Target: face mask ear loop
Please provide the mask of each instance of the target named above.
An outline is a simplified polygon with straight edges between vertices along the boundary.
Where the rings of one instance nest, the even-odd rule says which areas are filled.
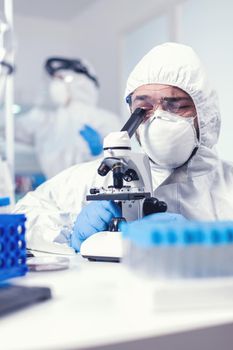
[[[200,145],[200,139],[199,124],[197,114],[193,117],[192,118],[192,126],[194,130],[196,137],[196,148],[198,149]],[[196,118],[197,119],[197,123],[198,129],[197,131],[194,125],[194,122]]]
[[[195,119],[197,119],[197,113],[195,116],[191,117],[189,117],[192,123],[194,124]]]
[[[150,125],[156,118],[157,120],[157,116],[154,116],[153,114],[152,119],[151,117],[149,121]]]

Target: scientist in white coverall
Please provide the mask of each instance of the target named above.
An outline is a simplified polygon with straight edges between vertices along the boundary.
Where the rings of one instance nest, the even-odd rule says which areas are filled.
[[[168,213],[156,214],[152,215],[156,225],[156,217],[168,222],[187,219],[192,220],[229,220],[233,218],[233,165],[219,159],[215,147],[218,139],[220,128],[220,116],[216,94],[209,84],[203,66],[192,48],[184,45],[173,43],[166,43],[152,49],[136,66],[128,78],[126,90],[126,97],[132,111],[139,106],[148,108],[148,114],[143,124],[138,128],[138,137],[144,151],[150,156],[153,182],[154,196],[166,202],[168,207]],[[79,252],[81,243],[92,234],[106,229],[111,217],[119,215],[119,209],[115,203],[104,201],[87,203],[85,198],[90,188],[102,186],[112,179],[107,176],[103,178],[96,173],[100,160],[80,165],[74,166],[42,185],[37,190],[26,195],[17,205],[17,211],[26,213],[28,219],[27,224],[27,233],[28,247],[41,250],[61,251],[67,249],[69,245]]]
[[[102,152],[102,140],[109,132],[119,130],[120,124],[119,118],[113,113],[97,106],[99,90],[99,83],[89,63],[79,59],[71,59],[59,57],[50,57],[44,65],[49,77],[49,91],[51,99],[57,107],[55,110],[46,110],[42,108],[34,108],[27,113],[15,119],[15,140],[28,144],[34,145],[41,168],[46,177],[50,178],[65,169],[75,164],[92,160],[99,156]]]

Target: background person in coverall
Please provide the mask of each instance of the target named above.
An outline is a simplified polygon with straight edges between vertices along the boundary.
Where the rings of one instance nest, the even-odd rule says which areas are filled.
[[[53,111],[40,107],[36,107],[27,113],[16,118],[15,123],[15,140],[28,144],[34,145],[39,163],[44,174],[48,179],[65,169],[75,164],[92,160],[98,157],[102,152],[102,143],[103,137],[113,130],[115,131],[119,130],[120,124],[119,118],[113,113],[97,106],[99,90],[99,84],[94,72],[90,64],[80,59],[71,59],[59,57],[50,57],[45,64],[45,68],[49,78],[48,82],[49,86],[49,94],[56,107]]]

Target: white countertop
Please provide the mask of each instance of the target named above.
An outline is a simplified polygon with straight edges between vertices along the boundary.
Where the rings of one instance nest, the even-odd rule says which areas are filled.
[[[195,288],[197,281],[184,284],[157,283],[157,307],[154,301],[155,292],[151,293],[151,284],[142,278],[137,278],[125,268],[122,264],[89,262],[79,256],[71,258],[71,269],[54,272],[32,272],[21,278],[15,279],[14,283],[35,286],[46,286],[51,287],[53,296],[51,300],[30,307],[1,318],[0,323],[0,348],[5,350],[10,349],[31,349],[60,349],[89,347],[129,340],[169,334],[194,329],[233,322],[233,302],[231,297],[233,288],[233,279],[226,279],[202,282],[205,293],[201,295]],[[182,308],[182,291],[186,295],[190,294],[186,301],[186,306]],[[212,287],[220,291],[215,300],[211,291]],[[200,304],[209,298],[215,306]],[[170,300],[170,306],[164,301],[164,305],[161,295]],[[176,301],[179,294],[181,300],[176,305]],[[194,306],[190,308],[190,300],[194,301]],[[222,291],[227,291],[221,299]],[[174,295],[174,302],[170,299]],[[174,304],[177,307],[169,307]],[[152,281],[154,286],[156,281]],[[150,287],[146,288],[147,283]],[[199,297],[195,298],[199,293]]]

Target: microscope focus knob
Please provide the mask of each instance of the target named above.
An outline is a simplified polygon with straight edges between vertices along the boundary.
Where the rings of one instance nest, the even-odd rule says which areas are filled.
[[[146,198],[143,203],[143,210],[144,216],[150,215],[156,213],[166,212],[167,210],[167,205],[165,202],[161,201],[160,202],[157,198],[151,197],[150,198]]]
[[[127,220],[123,217],[116,217],[112,218],[109,224],[109,231],[113,232],[117,232],[119,231],[119,227],[120,223],[124,221],[125,223],[126,221]]]
[[[139,180],[139,178],[135,170],[133,169],[128,169],[124,174],[124,180],[128,182],[132,181]]]
[[[90,190],[90,194],[97,194],[101,191],[97,188],[91,188]]]

